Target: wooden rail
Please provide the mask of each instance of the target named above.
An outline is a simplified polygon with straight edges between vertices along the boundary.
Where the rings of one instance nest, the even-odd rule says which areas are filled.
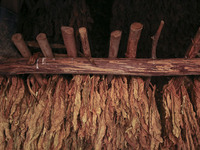
[[[200,75],[200,58],[190,59],[181,58],[171,59],[138,59],[122,58],[118,59],[112,58],[38,58],[34,64],[28,64],[28,58],[20,58],[18,59],[11,59],[0,61],[0,74],[8,75],[21,74],[27,74],[31,73],[36,74],[104,74],[125,75],[148,76],[158,76],[191,75]]]

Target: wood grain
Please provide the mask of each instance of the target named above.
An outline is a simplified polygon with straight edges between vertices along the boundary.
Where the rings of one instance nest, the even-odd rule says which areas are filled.
[[[13,74],[28,74],[32,73],[36,74],[103,74],[126,75],[149,76],[170,76],[179,75],[177,76],[184,75],[200,75],[200,58],[190,59],[181,58],[173,59],[160,59],[156,60],[150,59],[136,59],[122,58],[118,59],[108,58],[91,58],[92,60],[88,60],[84,58],[39,58],[34,65],[27,64],[29,58],[21,58],[17,59],[11,59],[5,60],[0,62],[0,74],[10,75]],[[92,61],[93,63],[89,62]]]

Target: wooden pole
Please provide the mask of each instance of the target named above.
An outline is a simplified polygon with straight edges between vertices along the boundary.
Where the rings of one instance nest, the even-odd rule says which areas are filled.
[[[88,39],[87,30],[85,27],[81,27],[80,29],[79,27],[79,31],[82,45],[84,55],[86,56],[84,57],[91,57],[91,55],[89,43]]]
[[[24,40],[21,34],[19,33],[17,33],[12,36],[12,40],[15,45],[23,57],[28,58],[31,56],[31,53]]]
[[[120,42],[121,38],[121,36],[122,32],[118,30],[111,32],[110,39],[109,55],[108,57],[111,58],[117,58],[119,47]],[[108,83],[110,83],[113,77],[113,75],[108,75],[107,78]]]
[[[120,42],[121,38],[121,36],[122,32],[118,30],[114,31],[111,33],[110,40],[109,55],[108,57],[111,58],[117,58],[119,47]]]
[[[38,58],[35,64],[27,64],[29,58],[20,58],[18,59],[12,59],[4,60],[0,62],[0,74],[23,74],[36,73],[41,74],[39,73],[46,74],[100,74],[125,75],[148,76],[171,76],[178,75],[176,76],[183,75],[200,75],[200,58],[190,59],[181,58],[171,59],[134,59],[122,58],[118,59],[98,58],[91,58],[95,65],[94,65],[89,61],[85,58]]]
[[[31,53],[24,40],[21,34],[19,33],[17,33],[12,36],[12,40],[15,45],[21,54],[24,58],[27,58],[31,57]],[[34,76],[39,84],[41,85],[39,86],[43,86],[44,84],[43,80],[41,75],[37,74],[34,74]]]
[[[161,32],[164,25],[164,21],[162,19],[159,26],[159,27],[155,35],[153,36],[152,37],[153,42],[152,43],[152,59],[156,59],[156,51],[157,45]]]
[[[135,58],[136,56],[138,42],[141,34],[142,28],[143,30],[143,25],[141,23],[137,23],[137,22],[132,24],[131,23],[129,36],[127,48],[126,57],[131,58]]]
[[[72,27],[62,26],[61,29],[64,42],[67,52],[68,56],[71,57],[77,57],[77,51],[75,42],[74,33],[74,29]]]
[[[43,54],[44,54],[45,57],[53,58],[54,57],[52,51],[51,47],[50,46],[45,33],[41,33],[37,35],[36,39],[41,49]]]

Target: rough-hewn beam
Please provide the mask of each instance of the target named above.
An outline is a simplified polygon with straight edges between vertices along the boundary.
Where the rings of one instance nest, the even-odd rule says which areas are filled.
[[[28,60],[27,58],[21,58],[19,59],[11,59],[0,61],[0,74],[27,74],[32,73],[37,74],[35,73],[56,74],[105,74],[126,75],[149,76],[160,76],[183,75],[200,75],[200,58],[190,59],[160,59],[156,60],[150,59],[135,59],[123,58],[119,59],[97,58],[43,58],[39,58],[34,65],[27,64]]]

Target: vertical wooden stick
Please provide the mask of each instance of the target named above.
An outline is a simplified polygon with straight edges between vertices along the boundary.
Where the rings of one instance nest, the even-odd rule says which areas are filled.
[[[31,56],[31,53],[24,40],[21,34],[19,33],[17,33],[12,36],[12,40],[15,45],[23,57],[28,58]]]
[[[132,24],[131,23],[129,36],[127,48],[126,57],[131,58],[135,58],[136,56],[138,42],[141,34],[142,28],[143,30],[143,25],[141,23],[137,23],[137,22]]]
[[[152,37],[153,42],[152,43],[152,59],[156,59],[156,51],[157,45],[161,32],[164,25],[164,21],[162,19],[159,26],[159,27],[155,35],[153,36]]]
[[[19,33],[17,33],[12,36],[12,40],[15,45],[23,57],[27,58],[31,57],[31,53],[24,40],[21,34]],[[34,76],[39,84],[40,84],[40,86],[44,85],[42,77],[40,74],[34,74]]]
[[[159,27],[157,31],[154,36],[151,37],[153,41],[152,42],[152,59],[156,59],[156,51],[157,45],[161,32],[164,25],[164,21],[162,19],[159,26]],[[148,77],[145,82],[145,90],[147,91],[148,88],[151,81],[151,77]]]
[[[120,41],[121,40],[121,36],[122,32],[118,30],[114,31],[111,33],[110,40],[109,55],[108,57],[111,58],[116,58],[118,53]]]
[[[79,31],[82,45],[84,55],[87,57],[91,57],[91,53],[88,39],[87,30],[85,27],[81,27],[80,29],[79,27]]]
[[[185,57],[188,58],[192,58],[196,57],[196,56],[200,49],[200,26],[193,40],[192,39],[192,43],[189,47],[186,53]]]
[[[72,27],[62,26],[61,29],[64,42],[67,52],[68,56],[71,57],[77,57],[77,51],[75,42],[74,33],[74,29]]]
[[[121,38],[121,36],[122,32],[118,30],[115,30],[117,31],[113,31],[111,34],[110,39],[109,56],[107,57],[112,58],[116,58],[118,54],[119,46]],[[113,75],[108,75],[107,78],[107,82],[110,83],[113,77]]]
[[[50,46],[45,33],[41,33],[37,35],[36,39],[45,57],[52,58],[54,57],[52,51],[51,47]]]

